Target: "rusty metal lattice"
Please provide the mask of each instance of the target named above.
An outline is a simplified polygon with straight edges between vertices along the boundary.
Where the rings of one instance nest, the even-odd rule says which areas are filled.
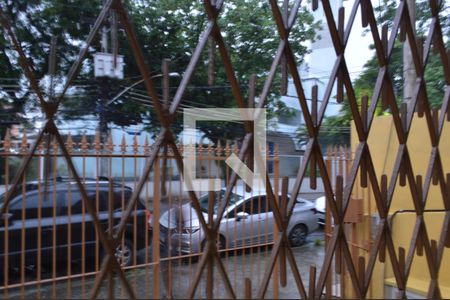
[[[267,193],[272,205],[274,216],[279,233],[274,242],[269,263],[256,296],[264,299],[277,259],[285,266],[288,259],[300,298],[317,298],[323,294],[334,256],[342,254],[343,265],[347,268],[356,298],[366,298],[377,258],[384,261],[386,250],[393,269],[400,297],[406,297],[406,284],[411,268],[415,251],[419,244],[424,249],[431,278],[428,294],[429,298],[440,297],[438,274],[450,224],[450,208],[449,175],[445,175],[439,148],[444,123],[448,118],[450,91],[450,66],[439,19],[439,8],[442,1],[430,0],[431,22],[423,50],[416,40],[406,1],[400,1],[389,36],[387,28],[383,28],[380,35],[371,0],[356,0],[345,27],[343,7],[339,10],[338,25],[334,20],[329,0],[321,0],[330,34],[337,57],[319,111],[315,105],[310,111],[307,103],[296,61],[288,40],[301,4],[300,0],[295,1],[287,15],[281,11],[277,0],[269,0],[280,38],[280,42],[261,94],[258,108],[262,108],[269,94],[278,67],[283,59],[292,78],[309,135],[304,159],[317,166],[324,185],[327,203],[334,221],[334,229],[317,282],[313,266],[307,292],[288,242],[286,229],[307,170],[307,164],[303,164],[298,173],[287,207],[279,207],[268,175],[266,179]],[[134,30],[121,0],[109,0],[104,6],[77,60],[69,71],[67,83],[56,102],[46,101],[25,55],[4,11],[0,8],[0,21],[13,46],[19,55],[22,68],[37,96],[47,121],[34,146],[23,161],[11,185],[1,212],[6,211],[12,192],[20,183],[37,147],[47,134],[55,137],[82,194],[85,205],[93,219],[102,244],[107,253],[92,289],[91,298],[97,298],[102,283],[108,274],[117,273],[130,298],[135,298],[134,291],[114,257],[113,250],[124,233],[125,221],[129,217],[162,146],[168,145],[172,150],[181,173],[183,169],[183,158],[176,145],[171,125],[202,52],[210,39],[217,46],[238,107],[245,108],[246,104],[234,71],[227,46],[224,41],[218,21],[224,0],[204,0],[204,6],[208,21],[169,108],[162,106],[155,88]],[[145,84],[147,92],[151,98],[162,127],[148,158],[144,171],[123,216],[118,229],[113,236],[108,236],[101,228],[94,209],[89,201],[63,140],[53,119],[68,89],[78,74],[89,48],[103,21],[110,10],[114,10],[123,26]],[[342,101],[345,90],[355,125],[358,142],[351,171],[344,186],[342,178],[338,178],[334,189],[319,143],[319,131],[336,81],[338,92],[338,100]],[[344,229],[344,216],[347,211],[352,191],[360,173],[361,186],[365,188],[370,181],[380,219],[373,247],[367,263],[361,258],[356,265],[351,254]],[[358,104],[344,55],[358,10],[362,10],[363,26],[369,26],[375,47],[379,70],[372,98],[363,97],[361,109]],[[376,109],[381,102],[391,112],[399,145],[394,168],[389,180],[384,174],[381,179],[377,177],[368,140]],[[188,293],[189,297],[193,298],[204,269],[215,262],[230,298],[237,298],[216,248],[217,231],[237,179],[237,174],[233,173],[228,183],[225,200],[221,202],[214,225],[206,221],[201,212],[200,204],[195,193],[189,192],[190,200],[198,215],[201,225],[207,236],[207,244],[198,265],[197,273]],[[402,178],[406,178],[414,203],[416,218],[414,232],[407,256],[396,253],[389,221],[389,210],[399,178],[402,185],[406,183]],[[409,105],[398,107],[389,68],[395,41],[399,35],[408,37],[417,77],[413,98]],[[424,181],[414,173],[407,143],[411,132],[411,125],[416,110],[426,118],[432,148],[427,173]],[[432,45],[439,53],[445,76],[445,95],[442,103],[440,116],[433,113],[429,105],[424,72]],[[430,241],[423,215],[433,176],[440,187],[445,209],[445,219],[437,245]],[[246,133],[238,158],[243,160],[250,154],[253,136],[250,124],[245,122]],[[312,0],[313,9],[317,9],[320,1]],[[285,183],[282,188],[284,197],[288,191]]]

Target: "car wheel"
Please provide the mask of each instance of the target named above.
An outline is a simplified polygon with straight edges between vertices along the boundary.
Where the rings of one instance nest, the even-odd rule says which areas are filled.
[[[225,249],[226,245],[226,242],[225,237],[224,237],[221,235],[219,235],[219,237],[217,241],[217,250],[221,250]],[[202,253],[205,248],[207,240],[203,240],[201,247]]]
[[[290,245],[293,247],[296,247],[304,244],[306,240],[307,234],[307,230],[306,226],[302,224],[298,224],[291,230],[288,237]]]
[[[117,245],[115,249],[114,254],[118,262],[121,267],[126,267],[131,265],[133,261],[133,248],[131,243],[129,240],[125,239]]]

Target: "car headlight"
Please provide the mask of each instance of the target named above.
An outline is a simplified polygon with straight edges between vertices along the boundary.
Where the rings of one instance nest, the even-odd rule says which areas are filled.
[[[200,230],[200,227],[186,227],[188,228],[183,228],[182,231],[182,233],[188,234],[192,234]]]

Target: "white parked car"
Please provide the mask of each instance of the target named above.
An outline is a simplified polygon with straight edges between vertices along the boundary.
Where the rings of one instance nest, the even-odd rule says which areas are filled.
[[[243,187],[236,187],[231,195],[229,204],[226,209],[219,228],[218,245],[219,249],[231,248],[269,243],[273,241],[274,227],[274,220],[272,210],[266,195],[265,191],[247,193]],[[202,251],[205,243],[205,232],[201,229],[197,214],[190,202],[181,206],[180,209],[174,208],[167,210],[160,218],[160,242],[169,247],[173,253],[197,253]],[[298,198],[287,230],[291,246],[299,246],[305,243],[307,235],[318,228],[318,218],[313,204],[306,200]],[[208,193],[199,198],[204,218],[208,220]],[[217,218],[216,214],[218,209],[218,199],[222,199],[225,193],[225,188],[215,193],[213,219]]]

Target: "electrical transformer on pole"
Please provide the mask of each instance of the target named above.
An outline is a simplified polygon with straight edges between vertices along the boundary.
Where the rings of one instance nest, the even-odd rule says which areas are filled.
[[[94,53],[94,75],[97,80],[98,78],[99,90],[97,112],[99,116],[99,124],[97,130],[100,136],[100,142],[102,146],[102,155],[106,154],[105,148],[108,140],[109,132],[107,117],[108,96],[110,88],[109,83],[109,79],[123,79],[124,75],[123,69],[124,65],[123,56],[118,55],[117,24],[117,17],[112,9],[110,12],[110,27],[109,31],[111,32],[111,54],[108,50],[108,29],[106,25],[102,27],[101,48],[101,52]],[[101,159],[100,169],[97,175],[102,176],[109,177],[109,163],[104,155]]]

